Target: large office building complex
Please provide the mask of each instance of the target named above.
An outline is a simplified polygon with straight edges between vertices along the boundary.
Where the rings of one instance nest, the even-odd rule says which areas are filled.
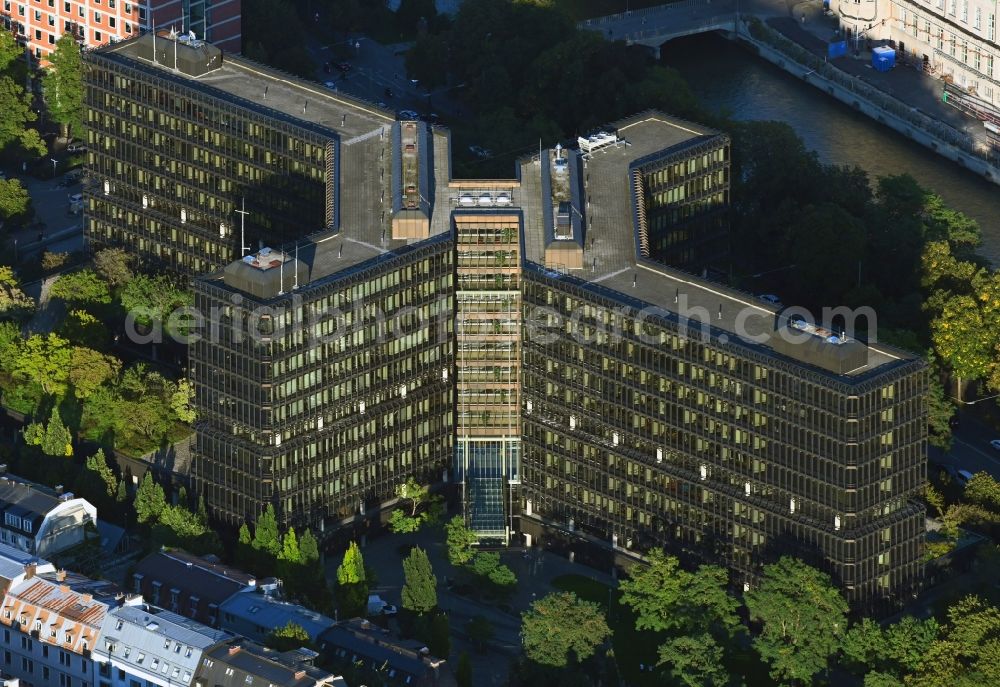
[[[750,584],[761,563],[791,551],[829,570],[855,601],[871,602],[913,592],[922,578],[923,509],[913,499],[923,483],[926,451],[925,366],[917,357],[819,326],[693,274],[726,265],[730,172],[728,136],[651,111],[520,162],[515,180],[451,179],[449,133],[414,121],[393,122],[381,111],[240,60],[215,61],[211,47],[149,36],[91,56],[90,114],[93,186],[88,192],[88,236],[94,245],[121,244],[187,272],[208,272],[194,280],[196,304],[208,323],[189,351],[200,416],[192,480],[214,516],[235,526],[274,504],[282,523],[309,528],[325,539],[346,528],[357,534],[395,503],[395,489],[409,477],[453,489],[473,530],[484,540],[546,542],[603,564],[620,564],[656,547],[729,565],[735,582]],[[248,205],[246,240],[228,235],[242,197]]]
[[[72,34],[83,47],[90,48],[133,38],[154,28],[166,28],[212,42],[225,51],[238,53],[241,49],[241,0],[140,0],[133,2],[112,0],[4,0],[0,13],[0,23],[14,34],[35,59],[45,63],[57,40],[64,34]]]

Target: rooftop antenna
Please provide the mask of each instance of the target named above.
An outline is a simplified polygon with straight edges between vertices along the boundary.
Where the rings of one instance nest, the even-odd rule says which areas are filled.
[[[234,211],[241,216],[241,257],[245,256],[250,249],[250,247],[245,244],[245,217],[248,213],[245,209],[245,196],[241,200],[241,209]]]
[[[299,247],[296,241],[295,247],[294,282],[293,286],[293,290],[297,290],[299,286],[298,281],[298,257]]]
[[[302,111],[304,115],[306,113],[308,101],[306,99],[303,103]]]
[[[342,258],[343,250],[343,244],[340,244],[338,248],[338,258]]]
[[[263,99],[266,100],[269,86],[265,85]]]
[[[152,38],[153,46],[153,60],[154,66],[157,62],[156,43],[156,33],[155,20],[152,23],[152,28],[153,40]]]
[[[284,248],[282,248],[281,252],[282,254],[279,263],[279,277],[280,283],[278,295],[284,295],[283,271],[283,267],[286,255]]]
[[[173,28],[171,34],[172,32],[174,51],[174,65],[173,69],[177,72],[177,35]]]

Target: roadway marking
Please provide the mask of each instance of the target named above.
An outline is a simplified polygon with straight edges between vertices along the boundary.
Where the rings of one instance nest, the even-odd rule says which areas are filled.
[[[609,273],[598,278],[590,281],[592,283],[598,283],[608,279],[610,279],[631,269],[632,268],[626,267],[613,272]]]
[[[994,462],[1000,463],[1000,458],[972,444],[953,435],[953,438],[956,443],[960,444],[990,460]]]

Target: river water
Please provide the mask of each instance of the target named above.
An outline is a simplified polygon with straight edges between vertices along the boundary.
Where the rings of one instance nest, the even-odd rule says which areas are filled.
[[[1000,188],[896,133],[761,59],[752,56],[750,52],[718,36],[704,35],[674,41],[663,46],[661,54],[665,64],[679,70],[707,107],[738,120],[780,120],[788,123],[823,162],[859,166],[875,177],[906,172],[915,177],[921,185],[940,195],[950,207],[962,211],[979,222],[983,241],[979,253],[1000,267]]]

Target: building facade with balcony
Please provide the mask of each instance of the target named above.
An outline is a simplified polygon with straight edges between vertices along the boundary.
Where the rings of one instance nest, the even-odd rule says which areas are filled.
[[[938,76],[956,85],[996,111],[1000,113],[1000,45],[997,38],[997,18],[1000,13],[996,0],[863,0],[859,2],[832,0],[831,8],[838,16],[852,43],[869,39],[895,41],[898,50],[915,64],[923,63]]]
[[[58,39],[65,33],[73,35],[84,48],[91,48],[133,38],[154,28],[174,29],[185,34],[192,32],[200,39],[210,41],[227,52],[237,53],[241,52],[241,0],[140,0],[133,2],[118,0],[4,0],[0,10],[0,19],[6,29],[11,30],[35,60],[41,61],[44,66]]]

